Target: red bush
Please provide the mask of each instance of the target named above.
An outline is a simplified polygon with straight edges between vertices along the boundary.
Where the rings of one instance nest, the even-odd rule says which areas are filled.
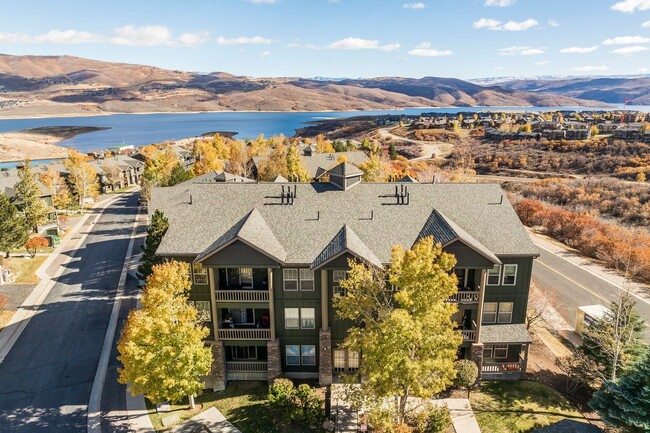
[[[36,255],[38,249],[46,247],[50,244],[47,239],[42,237],[31,237],[25,245],[25,248],[32,258]]]

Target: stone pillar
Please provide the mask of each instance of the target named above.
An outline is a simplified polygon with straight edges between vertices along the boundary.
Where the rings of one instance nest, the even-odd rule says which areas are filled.
[[[482,369],[483,361],[484,343],[472,343],[470,350],[470,359],[476,363],[478,367],[478,372],[477,383],[480,383],[482,379]]]
[[[319,332],[319,382],[320,386],[324,386],[331,385],[333,380],[332,367],[332,346],[331,329],[329,328],[325,330],[321,329]]]
[[[267,342],[267,380],[270,385],[274,379],[281,377],[282,373],[281,352],[280,347],[280,343],[279,339]]]
[[[212,342],[211,345],[213,358],[210,375],[212,379],[213,391],[221,391],[225,390],[226,384],[226,366],[224,345],[222,341]]]

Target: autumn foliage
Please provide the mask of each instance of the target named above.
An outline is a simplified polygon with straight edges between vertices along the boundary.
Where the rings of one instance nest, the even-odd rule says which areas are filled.
[[[566,210],[531,199],[521,199],[515,203],[514,207],[523,223],[529,226],[540,226],[544,233],[580,251],[584,254],[602,261],[612,268],[626,271],[630,275],[646,281],[650,281],[650,234],[642,229],[625,228],[601,221],[588,214],[579,212]]]
[[[25,243],[25,248],[32,258],[36,255],[38,249],[41,248],[47,247],[49,244],[47,239],[42,237],[32,237]]]

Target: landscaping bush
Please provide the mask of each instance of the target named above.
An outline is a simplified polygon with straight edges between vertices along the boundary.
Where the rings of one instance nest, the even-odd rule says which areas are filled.
[[[457,387],[466,387],[468,392],[468,399],[470,392],[471,386],[473,386],[476,381],[478,377],[478,368],[477,364],[473,361],[464,359],[465,360],[459,360],[455,362],[455,369],[457,374],[456,378],[454,382]]]
[[[46,247],[50,244],[47,239],[42,237],[31,237],[25,245],[25,248],[32,258],[34,258],[36,254],[38,249]]]
[[[306,384],[302,384],[295,388],[292,380],[281,378],[275,380],[269,388],[268,398],[270,406],[282,421],[289,423],[296,423],[310,426],[320,424],[325,417],[323,401],[317,394],[313,388]]]
[[[407,418],[407,423],[411,426],[414,433],[440,433],[446,430],[451,424],[451,419],[448,410],[446,406],[441,407],[432,405],[427,405],[426,407]]]

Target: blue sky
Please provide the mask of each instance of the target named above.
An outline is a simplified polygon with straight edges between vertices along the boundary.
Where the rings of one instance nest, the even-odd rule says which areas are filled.
[[[467,78],[502,76],[561,75],[608,75],[650,73],[650,0],[379,0],[202,0],[61,1],[1,0],[2,24],[0,31],[0,54],[72,55],[102,60],[145,64],[168,68],[203,72],[220,71],[249,76],[354,77],[401,76],[411,77],[436,76]]]

